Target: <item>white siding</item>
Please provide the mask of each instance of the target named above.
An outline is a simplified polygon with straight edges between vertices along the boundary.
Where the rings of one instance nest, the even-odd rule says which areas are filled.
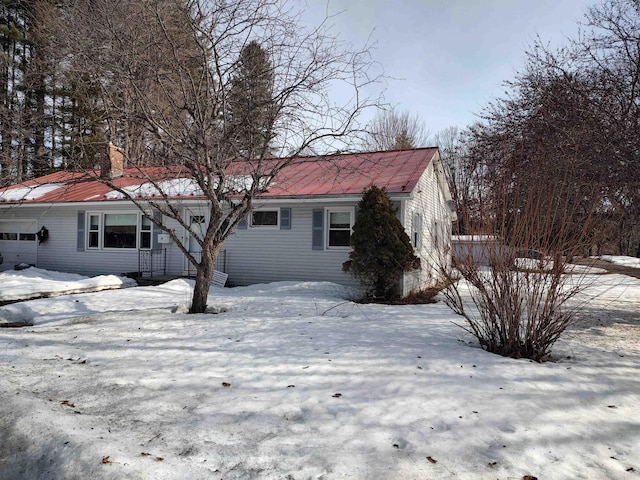
[[[419,237],[419,246],[416,250],[416,254],[421,260],[421,270],[405,274],[403,281],[403,295],[437,284],[441,277],[440,272],[442,268],[449,265],[450,261],[452,217],[447,205],[447,188],[444,178],[440,177],[435,168],[439,167],[440,157],[436,156],[423,173],[413,192],[412,198],[404,201],[401,214],[406,233],[412,238],[413,224],[416,212],[420,214],[422,227],[418,233]]]
[[[49,230],[49,240],[40,246],[39,262],[38,266],[42,268],[72,272],[90,275],[101,274],[119,274],[138,271],[138,253],[136,249],[98,250],[77,251],[77,226],[79,210],[104,212],[113,211],[128,211],[135,214],[137,210],[131,208],[127,210],[122,206],[113,206],[105,205],[98,208],[84,207],[86,206],[71,208],[65,207],[51,208],[41,220]]]
[[[239,285],[277,281],[328,281],[351,286],[359,285],[353,276],[342,272],[342,265],[348,258],[349,250],[312,250],[312,213],[314,209],[324,209],[327,205],[323,203],[303,203],[293,201],[289,204],[279,204],[278,207],[291,208],[291,229],[284,230],[273,228],[250,228],[238,230],[228,238],[223,247],[223,254],[226,258],[224,269],[229,276],[228,284]],[[28,219],[37,222],[37,228],[44,226],[49,230],[49,241],[37,246],[37,267],[89,275],[138,272],[138,249],[91,250],[77,251],[77,211],[107,212],[116,211],[138,212],[134,206],[123,204],[104,204],[96,205],[66,204],[48,207],[26,205],[0,210],[0,220]],[[412,221],[416,212],[421,213],[420,247],[417,251],[422,263],[421,270],[405,275],[402,284],[402,294],[434,284],[439,280],[438,271],[441,265],[449,261],[451,227],[451,217],[446,205],[447,198],[431,164],[419,180],[412,197],[401,201],[398,214],[408,235],[412,237]],[[174,242],[163,246],[166,251],[167,275],[183,275],[185,271],[185,257]],[[355,207],[357,201],[330,204],[332,208]],[[182,235],[183,229],[174,221],[167,221],[167,227]],[[441,243],[436,246],[436,231],[441,226]],[[158,231],[154,226],[154,237]]]

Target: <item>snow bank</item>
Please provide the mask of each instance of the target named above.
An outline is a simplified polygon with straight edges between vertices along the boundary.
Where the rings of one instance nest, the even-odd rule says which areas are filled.
[[[19,300],[41,297],[47,297],[65,294],[120,288],[132,287],[138,285],[135,281],[129,278],[112,275],[105,275],[94,277],[87,277],[75,274],[52,271],[32,267],[18,271],[8,271],[0,272],[0,302]]]
[[[611,256],[606,255],[599,257],[602,260],[610,262],[619,265],[637,268],[640,268],[640,258],[635,257],[623,256]]]

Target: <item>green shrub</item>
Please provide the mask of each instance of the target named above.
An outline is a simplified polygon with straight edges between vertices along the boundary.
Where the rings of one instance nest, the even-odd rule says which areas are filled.
[[[351,238],[352,251],[349,256],[349,260],[343,264],[343,270],[354,275],[365,288],[367,297],[386,300],[394,295],[398,281],[403,273],[420,267],[420,259],[414,255],[413,248],[410,240],[398,218],[389,198],[385,191],[373,185],[364,194],[359,204],[359,211]]]

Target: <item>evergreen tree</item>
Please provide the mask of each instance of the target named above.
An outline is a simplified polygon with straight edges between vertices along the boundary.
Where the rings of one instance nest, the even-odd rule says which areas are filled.
[[[50,48],[51,36],[49,25],[56,24],[62,5],[50,0],[21,1],[17,0],[0,0],[0,86],[0,184],[9,184],[47,173],[54,164],[52,152],[58,137],[56,110],[58,100],[54,92],[54,80],[61,61],[61,54]]]
[[[0,185],[6,185],[14,182],[18,176],[21,169],[17,164],[17,160],[21,157],[18,153],[20,135],[19,120],[21,116],[19,112],[22,95],[21,90],[22,70],[27,61],[26,35],[27,13],[27,7],[20,2],[5,0],[0,3],[0,43],[3,47],[0,59]]]
[[[359,204],[359,211],[357,220],[354,226],[351,238],[351,245],[353,249],[349,256],[350,260],[343,264],[343,270],[352,273],[363,285],[366,289],[367,296],[376,298],[389,299],[394,293],[396,283],[401,277],[403,272],[412,270],[420,267],[420,259],[414,255],[413,248],[410,240],[397,216],[390,199],[384,190],[372,185],[364,194]]]
[[[239,156],[250,159],[264,156],[269,150],[275,116],[273,112],[274,108],[273,91],[274,76],[272,66],[267,52],[257,41],[251,41],[242,49],[238,62],[238,71],[232,80],[228,100],[228,106],[230,122],[229,134],[236,142]]]

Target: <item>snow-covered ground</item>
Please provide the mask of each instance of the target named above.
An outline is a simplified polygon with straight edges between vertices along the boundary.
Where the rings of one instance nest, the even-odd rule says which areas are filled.
[[[640,258],[635,257],[623,256],[613,256],[606,255],[599,257],[602,260],[610,262],[615,264],[629,267],[640,268]]]
[[[349,302],[344,288],[329,283],[281,283],[229,289],[211,289],[209,302],[219,314],[189,315],[182,313],[189,301],[191,285],[180,279],[158,287],[142,287],[37,300],[0,307],[0,318],[30,320],[36,326],[17,329],[0,329],[0,478],[23,479],[414,479],[521,479],[527,474],[541,479],[638,479],[640,471],[640,280],[618,275],[593,275],[591,287],[584,293],[585,316],[554,349],[555,362],[540,364],[500,357],[482,351],[468,335],[453,323],[462,321],[442,303],[410,306],[359,305]]]

